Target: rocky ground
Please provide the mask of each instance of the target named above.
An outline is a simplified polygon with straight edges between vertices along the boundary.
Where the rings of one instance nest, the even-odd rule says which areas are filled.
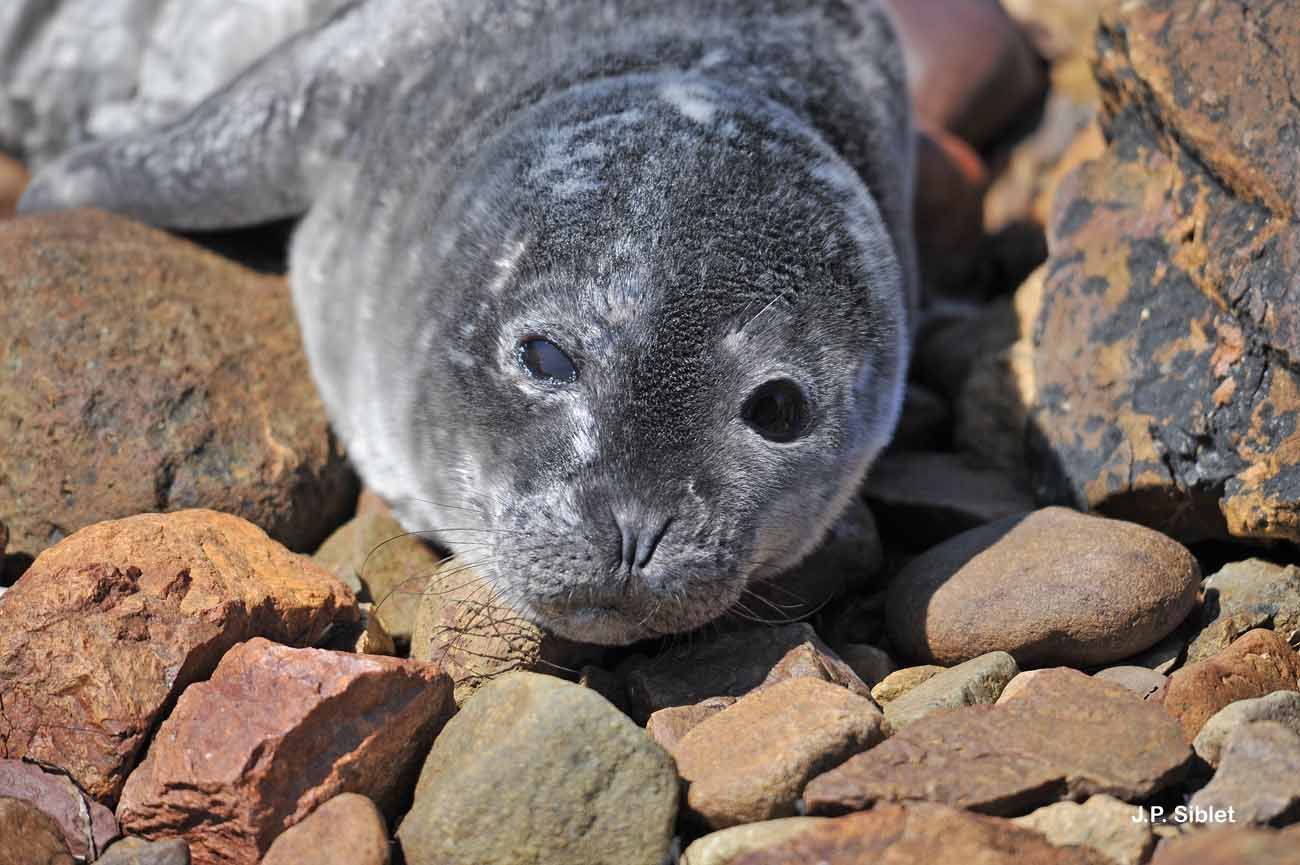
[[[932,298],[898,439],[821,552],[764,593],[786,621],[759,624],[738,615],[683,639],[613,650],[561,641],[492,603],[473,574],[400,529],[379,501],[359,489],[311,388],[283,280],[151,229],[93,211],[7,220],[26,172],[0,156],[0,591],[0,865],[95,862],[113,865],[587,864],[790,865],[797,863],[1089,863],[1179,865],[1300,862],[1300,652],[1300,318],[1291,292],[1300,244],[1295,130],[1300,128],[1300,20],[1282,4],[1004,0],[935,0],[943,16],[903,14],[925,138],[918,218]],[[266,252],[245,238],[221,247],[246,262]]]

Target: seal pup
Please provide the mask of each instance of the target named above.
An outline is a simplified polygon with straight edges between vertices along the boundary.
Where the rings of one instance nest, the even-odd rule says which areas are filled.
[[[305,213],[290,248],[290,281],[313,374],[332,421],[364,479],[411,531],[427,531],[482,573],[501,600],[562,637],[611,645],[696,628],[731,608],[750,585],[794,567],[826,534],[896,425],[905,373],[915,269],[910,220],[913,140],[901,52],[885,13],[868,0],[366,0],[283,44],[183,118],[160,129],[77,149],[40,170],[20,204],[24,212],[90,204],[178,230],[225,228]]]

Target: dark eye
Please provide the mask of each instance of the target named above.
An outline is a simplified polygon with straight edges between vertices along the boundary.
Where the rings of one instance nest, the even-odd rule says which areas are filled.
[[[780,379],[767,382],[758,387],[745,402],[742,411],[742,418],[756,431],[766,439],[776,442],[789,442],[799,437],[806,431],[808,418],[808,406],[802,390],[796,383],[788,379]]]
[[[556,383],[571,383],[577,379],[577,369],[568,355],[553,343],[545,339],[535,337],[527,339],[520,344],[518,352],[519,362],[533,379]]]

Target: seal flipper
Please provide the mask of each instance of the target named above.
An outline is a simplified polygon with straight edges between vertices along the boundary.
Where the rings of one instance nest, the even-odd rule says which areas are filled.
[[[328,21],[287,41],[179,120],[152,131],[83,146],[50,163],[37,173],[18,205],[21,214],[88,205],[121,213],[151,224],[182,230],[205,230],[252,225],[305,213],[312,201],[315,175],[331,161],[346,157],[349,135],[376,92],[398,75],[403,64],[389,62],[395,50],[411,49],[411,38],[401,33],[414,11],[442,3],[374,0],[346,7]]]

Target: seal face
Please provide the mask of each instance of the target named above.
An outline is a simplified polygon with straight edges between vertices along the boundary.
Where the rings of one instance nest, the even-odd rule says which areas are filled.
[[[695,628],[729,609],[752,583],[789,569],[818,544],[893,431],[901,398],[913,264],[909,229],[910,135],[898,48],[874,3],[719,1],[704,15],[679,2],[419,3],[371,0],[288,44],[178,124],[148,135],[74,152],[39,175],[22,206],[32,209],[90,201],[168,225],[238,224],[306,210],[291,251],[290,282],[321,396],[363,476],[412,531],[429,531],[482,574],[500,599],[566,638],[612,644]],[[335,47],[378,29],[394,37],[389,47],[340,65]]]

